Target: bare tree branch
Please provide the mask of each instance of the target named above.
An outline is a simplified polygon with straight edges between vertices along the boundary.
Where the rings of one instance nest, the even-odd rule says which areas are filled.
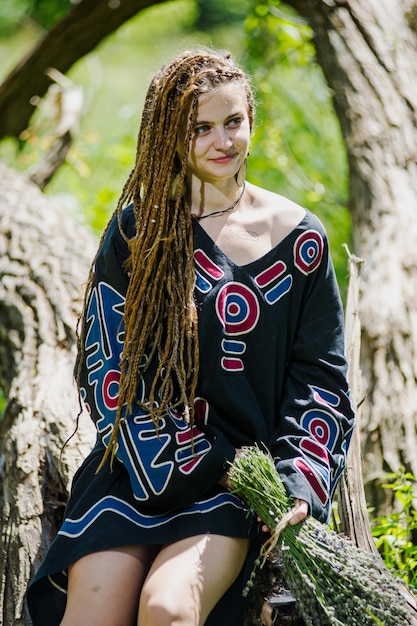
[[[0,140],[6,136],[14,136],[18,138],[21,132],[27,128],[37,100],[45,94],[52,80],[47,73],[48,68],[54,68],[65,74],[74,63],[92,50],[107,36],[140,11],[153,5],[160,4],[163,0],[83,0],[75,4],[70,12],[49,31],[29,53],[11,72],[0,86]]]
[[[83,94],[82,89],[56,70],[52,68],[46,72],[55,83],[50,88],[48,93],[53,90],[52,98],[55,113],[54,118],[56,122],[55,137],[51,147],[30,170],[29,177],[40,189],[44,188],[64,161],[78,129],[83,110]]]

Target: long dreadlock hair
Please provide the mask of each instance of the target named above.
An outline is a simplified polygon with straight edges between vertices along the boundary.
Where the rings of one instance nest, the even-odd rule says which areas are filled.
[[[199,356],[196,309],[193,296],[195,282],[191,211],[186,175],[189,149],[196,121],[199,95],[211,92],[226,82],[235,81],[241,85],[247,98],[249,121],[252,128],[254,104],[249,81],[243,71],[234,64],[229,53],[223,54],[207,50],[182,52],[153,76],[146,96],[137,142],[135,165],[124,187],[112,218],[117,214],[120,230],[129,247],[128,267],[130,275],[124,310],[125,336],[120,366],[121,370],[117,411],[112,435],[100,467],[109,455],[113,459],[117,446],[117,436],[122,416],[129,414],[136,403],[139,380],[156,354],[158,363],[146,407],[157,429],[159,419],[169,403],[182,406],[192,426],[194,415],[194,401],[198,372]],[[86,331],[86,312],[94,278],[94,259],[85,292],[79,339],[78,382],[79,387]],[[122,230],[122,209],[133,202],[136,232],[132,239],[128,239]],[[180,139],[183,146],[181,158],[177,150]],[[101,237],[100,246],[106,234],[107,228]]]

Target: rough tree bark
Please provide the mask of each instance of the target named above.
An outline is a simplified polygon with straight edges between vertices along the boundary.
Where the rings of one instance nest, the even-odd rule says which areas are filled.
[[[346,304],[345,319],[346,349],[349,365],[349,382],[351,390],[352,403],[356,411],[356,424],[347,458],[346,468],[341,478],[337,491],[338,511],[340,518],[340,532],[351,538],[355,545],[378,556],[383,567],[383,560],[379,553],[373,540],[365,496],[362,465],[360,430],[361,420],[361,374],[360,367],[361,327],[359,315],[360,272],[364,261],[349,252],[349,285]],[[404,584],[400,589],[408,609],[412,623],[417,625],[417,599]]]
[[[18,138],[22,131],[26,129],[37,102],[46,92],[53,79],[45,72],[51,67],[64,74],[77,61],[92,50],[107,36],[115,31],[122,24],[143,9],[160,3],[164,0],[81,0],[74,3],[71,11],[49,31],[19,64],[13,69],[0,86],[0,139],[6,136],[14,136]]]
[[[387,505],[383,490],[378,487],[387,471],[397,471],[402,466],[417,476],[417,236],[417,50],[416,39],[417,3],[412,0],[286,0],[312,25],[318,60],[333,91],[335,108],[339,118],[347,150],[350,172],[350,207],[352,216],[354,241],[353,252],[367,261],[362,270],[362,292],[360,298],[360,315],[362,326],[361,368],[363,375],[362,389],[365,399],[362,409],[362,435],[367,502],[381,513]]]
[[[94,429],[88,418],[81,419],[79,432],[66,448],[59,469],[59,461],[62,444],[75,428],[78,404],[72,373],[75,355],[75,328],[80,306],[81,286],[85,281],[96,244],[95,238],[69,218],[24,177],[0,164],[0,386],[8,400],[0,426],[0,529],[1,533],[0,582],[0,622],[6,626],[31,624],[23,605],[23,597],[28,581],[38,566],[60,523],[67,498],[69,479],[94,440]]]

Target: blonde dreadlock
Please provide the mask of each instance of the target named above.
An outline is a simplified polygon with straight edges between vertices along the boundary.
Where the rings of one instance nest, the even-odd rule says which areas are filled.
[[[130,252],[129,264],[130,276],[124,309],[125,337],[120,367],[121,371],[117,412],[112,435],[101,465],[110,454],[112,460],[117,449],[117,438],[123,406],[129,414],[137,400],[136,394],[139,380],[154,355],[158,354],[158,365],[146,407],[156,427],[168,403],[184,406],[192,425],[194,414],[193,409],[199,359],[196,309],[193,297],[195,276],[194,271],[191,211],[187,188],[186,174],[189,147],[196,120],[199,96],[212,90],[227,82],[234,81],[241,83],[247,97],[249,118],[252,127],[253,115],[253,96],[245,73],[234,65],[229,54],[223,55],[208,51],[187,51],[176,57],[155,75],[148,89],[138,136],[135,166],[126,182],[115,211],[118,215],[119,227],[129,246]],[[128,241],[121,227],[122,208],[133,202],[136,228],[136,236]],[[85,312],[94,276],[94,262],[85,294],[80,340],[81,351],[83,350],[86,328]],[[184,147],[182,160],[177,154],[178,139],[182,131]],[[81,352],[79,371],[83,356]]]

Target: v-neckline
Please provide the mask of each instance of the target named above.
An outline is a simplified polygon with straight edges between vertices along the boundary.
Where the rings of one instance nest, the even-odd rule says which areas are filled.
[[[196,218],[193,216],[193,221],[198,229],[209,242],[213,248],[217,250],[228,262],[228,263],[236,268],[244,268],[261,262],[278,249],[289,238],[293,235],[296,230],[300,228],[300,227],[307,218],[309,212],[306,210],[305,214],[289,233],[282,238],[279,242],[268,251],[252,261],[243,264],[239,264],[234,261],[230,257],[214,240],[207,232]]]

